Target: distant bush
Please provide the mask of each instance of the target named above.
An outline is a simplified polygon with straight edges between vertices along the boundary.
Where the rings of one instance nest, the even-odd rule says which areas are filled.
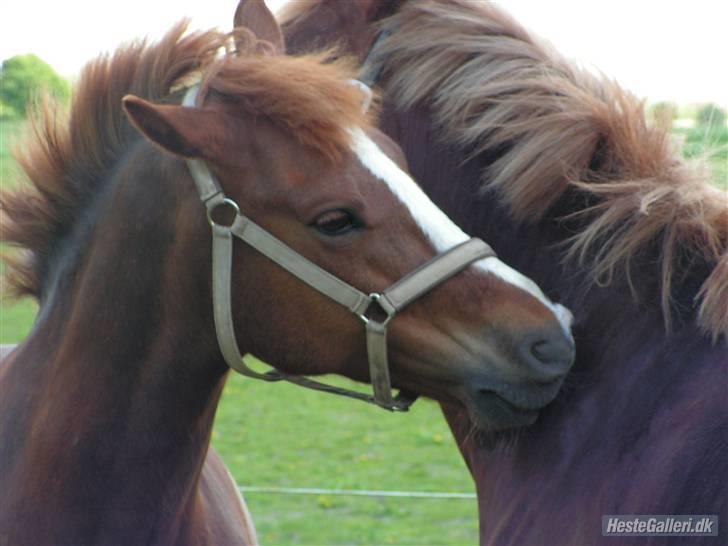
[[[709,103],[698,110],[696,118],[698,126],[705,127],[724,127],[726,124],[726,111],[713,103]]]
[[[650,109],[650,113],[656,125],[666,128],[671,128],[673,121],[677,116],[678,109],[677,105],[671,102],[664,101],[653,104]]]
[[[52,67],[33,54],[15,56],[3,61],[0,71],[0,116],[5,118],[24,117],[29,104],[40,94],[46,92],[61,101],[66,102],[70,95],[70,85],[54,71]]]
[[[22,116],[13,108],[8,104],[0,96],[0,119],[16,119]]]

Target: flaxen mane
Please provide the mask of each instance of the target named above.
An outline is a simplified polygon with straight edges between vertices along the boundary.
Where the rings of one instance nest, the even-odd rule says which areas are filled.
[[[594,205],[573,214],[586,221],[585,229],[569,240],[565,255],[588,267],[595,281],[607,281],[619,270],[628,271],[631,258],[650,241],[661,241],[660,270],[663,314],[670,329],[671,283],[681,255],[705,261],[713,270],[696,297],[700,299],[699,324],[715,338],[728,334],[728,196],[708,183],[707,169],[684,161],[665,130],[646,125],[642,103],[615,83],[574,66],[491,3],[462,0],[419,0],[406,3],[383,24],[395,30],[377,49],[374,62],[383,65],[384,85],[402,108],[427,100],[446,135],[476,154],[488,152],[499,157],[483,174],[483,188],[494,189],[518,220],[535,221],[543,217],[569,187],[577,187],[597,198]],[[283,15],[288,19],[302,19],[314,3],[289,11]]]
[[[250,113],[264,115],[294,132],[303,144],[314,148],[331,160],[336,160],[349,141],[348,127],[367,124],[366,114],[362,113],[360,91],[344,82],[353,75],[345,61],[323,67],[320,56],[287,57],[267,55],[273,49],[256,40],[246,29],[237,29],[234,35],[212,31],[186,34],[187,23],[177,24],[159,43],[151,45],[142,40],[123,47],[110,56],[101,56],[84,68],[74,93],[70,112],[66,115],[55,105],[47,103],[31,122],[31,130],[15,155],[29,181],[18,190],[0,193],[1,239],[21,251],[7,260],[7,283],[17,295],[25,294],[39,298],[54,247],[73,230],[76,219],[107,179],[109,171],[138,134],[132,130],[121,108],[121,99],[129,93],[150,100],[161,100],[192,79],[202,80],[202,94],[214,94],[236,102]],[[322,89],[326,91],[325,101],[321,95]]]

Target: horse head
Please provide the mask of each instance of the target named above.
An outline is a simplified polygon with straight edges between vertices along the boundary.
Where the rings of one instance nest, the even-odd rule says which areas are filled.
[[[316,58],[285,57],[278,27],[261,2],[250,2],[238,11],[238,19],[247,18],[247,40],[238,40],[238,55],[223,57],[203,77],[196,106],[157,104],[130,96],[124,99],[125,110],[137,129],[163,153],[176,175],[166,182],[184,186],[186,160],[199,160],[208,166],[226,196],[248,218],[310,262],[365,294],[379,294],[437,255],[468,241],[468,237],[429,200],[407,173],[402,152],[394,142],[370,125],[359,87],[351,85],[342,64],[321,65]],[[464,267],[407,305],[389,327],[387,349],[392,385],[405,391],[465,405],[480,427],[494,429],[532,423],[538,410],[554,398],[574,358],[569,312],[547,300],[536,285],[490,254]],[[310,288],[255,248],[236,242],[233,264],[233,324],[241,353],[251,352],[289,376],[337,373],[362,382],[372,380],[360,321],[343,306]],[[206,268],[208,248],[197,243],[188,245],[188,262],[196,269]],[[205,233],[204,214],[189,214],[179,219]],[[259,47],[262,40],[273,47]]]

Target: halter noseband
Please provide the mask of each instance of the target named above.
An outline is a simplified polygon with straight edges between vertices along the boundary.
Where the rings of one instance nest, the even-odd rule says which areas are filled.
[[[219,346],[227,364],[243,375],[267,381],[285,380],[309,388],[362,400],[392,411],[407,411],[418,396],[401,391],[396,397],[392,395],[387,356],[387,326],[399,311],[414,300],[478,260],[496,255],[481,239],[473,238],[438,255],[404,277],[381,293],[366,294],[329,273],[299,254],[241,213],[237,204],[225,196],[219,184],[203,160],[188,159],[187,164],[201,199],[207,210],[207,217],[212,230],[212,291],[215,327]],[[231,283],[233,236],[237,237],[310,286],[345,307],[364,323],[371,384],[373,388],[373,395],[366,394],[321,383],[303,376],[291,375],[276,370],[260,373],[249,368],[244,362],[235,338],[231,308]],[[213,212],[219,207],[229,207],[235,214],[235,220],[229,225],[218,224],[213,219]],[[186,93],[182,105],[189,107],[195,106],[199,86],[192,86]],[[378,307],[387,317],[380,322],[367,315],[373,307]]]

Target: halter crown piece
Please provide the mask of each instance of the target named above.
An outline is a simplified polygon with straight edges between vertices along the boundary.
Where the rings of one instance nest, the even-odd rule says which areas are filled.
[[[309,388],[362,400],[392,411],[407,411],[417,396],[403,391],[393,397],[387,358],[387,325],[403,307],[479,259],[496,255],[492,249],[480,239],[474,238],[454,247],[430,260],[381,293],[365,294],[324,270],[299,254],[241,213],[237,204],[225,196],[219,184],[203,160],[187,159],[187,164],[201,199],[207,210],[207,217],[212,230],[212,292],[215,328],[219,346],[227,364],[242,375],[266,381],[284,380]],[[277,370],[259,373],[248,367],[243,360],[235,338],[231,308],[231,281],[233,236],[242,240],[302,281],[345,307],[360,319],[365,326],[366,342],[373,395],[366,394],[325,384],[303,376],[285,374]],[[236,216],[230,225],[217,224],[213,219],[213,211],[223,207],[231,208]],[[197,85],[187,89],[182,106],[195,107],[199,89]],[[368,317],[368,311],[377,306],[387,317],[381,322]]]

